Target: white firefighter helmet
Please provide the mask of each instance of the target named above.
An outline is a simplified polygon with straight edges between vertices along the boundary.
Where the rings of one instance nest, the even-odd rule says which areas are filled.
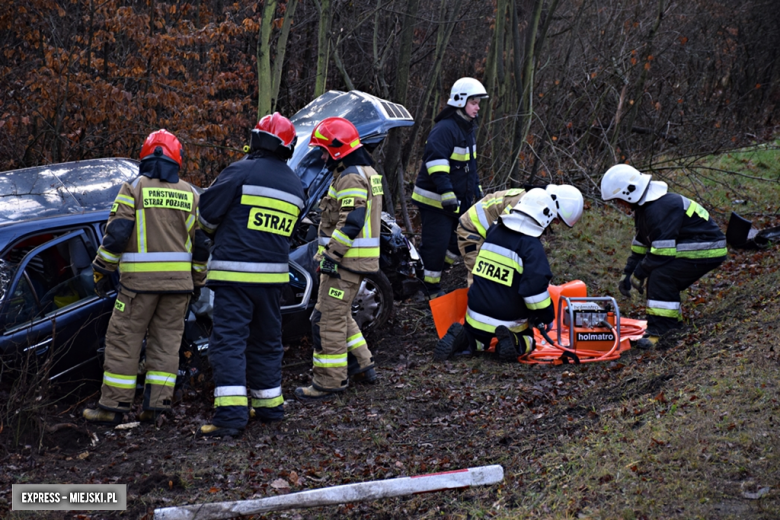
[[[465,107],[467,101],[469,97],[474,97],[487,98],[488,96],[485,88],[481,82],[473,78],[467,77],[458,79],[453,85],[447,104],[451,106],[460,108]]]
[[[550,194],[556,205],[558,217],[569,227],[573,227],[583,214],[584,201],[580,190],[573,186],[564,184],[558,185],[551,184],[546,187],[546,191]]]
[[[645,193],[651,179],[651,175],[647,174],[643,174],[631,166],[624,164],[619,164],[610,168],[604,175],[601,182],[601,192],[603,201],[608,201],[617,198],[633,204],[638,203]]]
[[[555,203],[550,195],[546,190],[539,188],[535,188],[528,191],[512,209],[510,213],[501,215],[502,223],[510,229],[535,237],[539,237],[546,228],[557,216],[557,209]]]

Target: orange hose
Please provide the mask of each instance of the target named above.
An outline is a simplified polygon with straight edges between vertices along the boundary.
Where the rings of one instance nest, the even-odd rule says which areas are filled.
[[[642,320],[625,319],[621,319],[620,337],[620,343],[614,327],[610,327],[615,337],[615,341],[611,349],[605,352],[597,350],[579,349],[574,350],[561,345],[559,340],[552,344],[543,339],[539,333],[535,332],[536,348],[532,353],[518,358],[519,363],[530,364],[561,364],[565,363],[563,355],[567,352],[576,356],[582,363],[618,360],[621,352],[630,349],[630,340],[640,338],[646,330],[646,322]],[[556,334],[556,340],[561,337],[565,334]],[[567,332],[568,328],[564,328],[562,332]]]

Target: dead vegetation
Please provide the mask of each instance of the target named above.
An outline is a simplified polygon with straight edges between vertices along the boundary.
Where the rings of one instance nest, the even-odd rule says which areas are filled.
[[[629,351],[615,363],[552,367],[503,364],[487,357],[460,358],[437,365],[430,361],[436,333],[426,305],[398,304],[393,324],[369,339],[381,369],[379,385],[352,388],[330,405],[303,405],[289,398],[285,422],[270,426],[252,423],[241,439],[196,440],[195,429],[210,416],[210,388],[187,389],[170,417],[160,423],[121,430],[85,425],[72,401],[48,407],[45,418],[50,427],[40,445],[14,448],[10,430],[2,431],[0,510],[11,518],[22,517],[10,511],[12,483],[127,483],[129,496],[127,512],[56,512],[50,518],[142,518],[155,508],[177,504],[256,498],[340,484],[501,463],[507,477],[502,485],[267,515],[257,518],[501,518],[777,518],[780,513],[780,477],[778,379],[779,245],[763,251],[733,251],[723,267],[691,288],[684,305],[689,327],[651,352]],[[555,272],[568,279],[584,279],[592,294],[616,293],[614,286],[625,255],[619,245],[630,232],[630,221],[608,209],[592,208],[575,230],[559,229],[548,241]],[[289,346],[285,356],[284,392],[290,397],[295,386],[307,381],[311,350],[306,342]],[[457,266],[445,277],[450,289],[465,285],[463,266]],[[631,317],[641,317],[642,303],[618,300]]]

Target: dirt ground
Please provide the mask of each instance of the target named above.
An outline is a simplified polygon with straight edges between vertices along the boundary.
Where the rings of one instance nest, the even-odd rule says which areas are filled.
[[[252,422],[242,437],[213,440],[195,438],[196,429],[210,418],[211,387],[186,388],[172,415],[154,424],[123,430],[88,425],[79,417],[82,408],[95,402],[94,388],[48,407],[40,417],[46,426],[39,444],[36,437],[15,446],[9,428],[0,433],[0,517],[23,518],[31,515],[10,511],[11,483],[125,483],[128,487],[128,510],[121,512],[55,512],[36,515],[51,518],[151,518],[154,509],[173,505],[258,498],[316,488],[492,464],[503,464],[506,478],[501,485],[258,516],[262,518],[461,518],[780,518],[780,461],[777,326],[780,247],[766,252],[738,252],[708,286],[691,288],[686,309],[695,322],[651,352],[629,350],[617,362],[585,365],[531,366],[500,363],[488,356],[458,358],[438,365],[430,360],[437,336],[426,304],[397,303],[392,324],[368,338],[379,368],[378,385],[353,387],[333,403],[305,404],[294,401],[293,388],[310,381],[311,349],[307,341],[286,345],[284,377],[286,421],[271,426]],[[449,289],[465,285],[465,270],[460,264],[444,276]]]

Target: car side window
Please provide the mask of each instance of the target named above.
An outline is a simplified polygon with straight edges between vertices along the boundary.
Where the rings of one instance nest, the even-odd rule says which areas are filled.
[[[91,298],[95,297],[91,263],[94,253],[94,248],[83,233],[71,233],[67,240],[53,240],[54,244],[47,247],[45,245],[28,253],[25,258],[26,264],[22,273],[17,273],[18,283],[0,319],[4,324],[6,330],[39,317],[47,316]]]

